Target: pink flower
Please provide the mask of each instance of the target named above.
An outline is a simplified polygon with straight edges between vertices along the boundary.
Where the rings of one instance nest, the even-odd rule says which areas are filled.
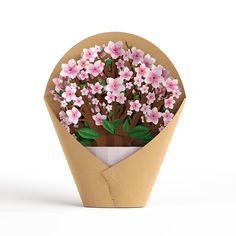
[[[117,78],[115,79],[111,78],[107,78],[107,86],[104,88],[108,91],[111,92],[115,95],[121,94],[119,93],[123,91],[125,90],[125,88],[123,84],[123,79],[121,78]]]
[[[134,110],[138,112],[141,106],[140,102],[138,101],[140,100],[136,100],[134,101],[130,101],[130,109],[131,111]]]
[[[67,76],[73,79],[75,78],[80,70],[76,63],[77,62],[73,59],[72,59],[68,61],[68,64],[62,64],[61,67],[62,69],[60,73],[61,76],[65,77]]]
[[[79,97],[77,97],[74,102],[74,105],[81,107],[84,103],[84,102],[81,96]]]
[[[166,88],[168,92],[172,92],[178,89],[178,81],[179,80],[175,79],[168,78],[167,80],[163,82],[163,84]]]
[[[60,111],[59,114],[59,119],[61,120],[65,118],[67,118],[67,116],[65,112],[64,111]]]
[[[153,88],[157,88],[162,81],[163,81],[163,77],[161,76],[162,72],[163,71],[159,68],[160,69],[156,68],[154,69],[150,72],[146,78],[146,82],[147,84],[151,84]]]
[[[116,98],[116,101],[121,104],[125,104],[123,103],[125,102],[127,98],[125,97],[123,93],[119,94]]]
[[[156,60],[153,58],[148,54],[146,56],[145,54],[144,60],[145,61],[143,61],[146,67],[151,68],[151,67],[155,62]]]
[[[180,90],[178,89],[177,89],[173,91],[173,97],[177,98],[178,99],[181,94]]]
[[[64,93],[63,92],[62,97],[66,99],[67,102],[71,102],[69,101],[74,100],[76,99],[76,94],[75,96],[76,90],[76,88],[72,88],[68,86],[67,86]]]
[[[108,112],[112,110],[112,105],[108,105],[107,104],[106,109]]]
[[[147,76],[149,72],[149,68],[146,67],[145,64],[141,64],[139,67],[135,68],[136,73],[137,71],[137,76],[140,77],[146,77]]]
[[[143,104],[142,108],[140,109],[143,113],[145,116],[150,110],[150,105]]]
[[[88,62],[86,59],[82,59],[77,61],[78,65],[78,67],[80,70],[85,69],[87,69],[89,64],[89,60]]]
[[[102,93],[102,89],[103,87],[98,83],[100,82],[97,82],[93,85],[92,83],[90,86],[92,94],[97,94],[95,93],[101,94]]]
[[[142,87],[140,89],[141,93],[144,94],[148,93],[148,86],[146,85],[142,85]]]
[[[94,64],[90,64],[88,68],[88,73],[92,74],[95,78],[96,77],[102,72],[104,67],[104,63],[100,60],[96,61]]]
[[[131,52],[127,51],[123,53],[123,59],[124,61],[128,61],[130,57],[130,53]]]
[[[118,69],[120,69],[124,67],[124,61],[120,59],[115,63]]]
[[[159,65],[162,69],[162,76],[164,79],[165,81],[167,79],[170,73],[170,71]]]
[[[87,96],[89,92],[86,88],[81,89],[80,91],[83,96]]]
[[[130,110],[128,110],[127,113],[128,116],[131,116],[133,112]]]
[[[130,68],[126,67],[125,66],[124,70],[119,72],[119,74],[121,78],[126,80],[129,81],[133,74],[133,72],[128,69]]]
[[[143,59],[144,52],[139,49],[136,49],[134,46],[131,50],[131,54],[130,58],[134,61],[132,63],[136,65],[140,63],[142,63]]]
[[[155,100],[155,93],[153,92],[151,93],[150,91],[147,96],[146,95],[147,101],[148,104],[152,104]]]
[[[60,96],[56,93],[52,94],[55,96],[53,98],[54,100],[55,101],[61,102],[61,96]]]
[[[106,117],[105,115],[100,115],[102,114],[98,113],[97,114],[92,116],[93,120],[94,120],[96,125],[99,126],[101,126],[104,119],[105,121]]]
[[[95,52],[100,52],[101,50],[101,46],[95,45],[94,48]]]
[[[165,124],[165,126],[171,121],[174,115],[172,112],[171,114],[169,110],[165,110],[164,114],[163,112],[162,114],[163,120]]]
[[[166,80],[168,77],[170,73],[170,71],[166,69],[161,65],[159,65],[156,67],[155,65],[151,65],[153,66],[151,67],[161,71],[161,75],[163,78],[163,80]]]
[[[165,108],[168,108],[173,109],[175,103],[175,99],[174,101],[173,97],[170,97],[164,100],[164,104]]]
[[[115,95],[113,95],[110,91],[109,93],[108,91],[107,96],[105,96],[105,100],[106,99],[108,103],[113,103],[111,102],[115,101]]]
[[[93,48],[85,49],[83,49],[83,59],[88,60],[91,62],[95,62],[94,61],[97,56],[97,50],[96,52],[95,48],[91,47]]]
[[[98,112],[96,113],[100,112],[100,109],[98,105],[95,105],[95,112]]]
[[[67,106],[67,102],[64,100],[62,101],[61,102],[61,107],[65,108]]]
[[[60,111],[59,114],[59,116],[60,122],[65,129],[69,132],[70,132],[70,130],[69,126],[71,123],[69,120],[69,118],[64,111]]]
[[[134,80],[134,85],[138,85],[136,86],[140,87],[143,81],[144,80],[140,77],[135,77]]]
[[[108,46],[104,48],[104,51],[109,54],[110,54],[113,59],[115,59],[120,56],[122,56],[123,52],[124,52],[123,47],[123,43],[120,41],[119,41],[115,43],[110,41],[108,44]]]
[[[78,123],[78,120],[81,116],[81,114],[77,108],[73,107],[71,110],[67,110],[66,113],[67,114],[69,118],[68,120],[73,123],[76,124]]]
[[[146,121],[149,123],[152,123],[156,125],[157,124],[159,119],[159,115],[158,111],[156,107],[153,108],[153,109],[149,111],[146,117]]]
[[[71,83],[70,86],[71,88],[75,88],[76,89],[77,88],[77,84],[75,83]]]
[[[63,82],[63,79],[61,78],[55,78],[54,77],[53,82],[55,85],[55,89],[58,93],[62,88]]]
[[[81,70],[78,76],[78,79],[79,77],[82,81],[88,78],[88,74],[85,72],[87,71]]]
[[[99,101],[97,98],[93,98],[92,100],[92,104],[97,105],[98,105]]]
[[[127,89],[131,89],[133,85],[131,82],[126,83],[125,85]]]
[[[158,93],[159,98],[164,97],[166,93],[166,88],[164,87],[160,87],[158,88],[157,88],[155,92],[156,92],[157,95]]]

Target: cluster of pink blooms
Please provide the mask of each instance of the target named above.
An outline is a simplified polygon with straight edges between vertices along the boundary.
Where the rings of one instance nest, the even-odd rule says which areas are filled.
[[[109,118],[109,116],[114,109],[118,110],[117,115],[122,109],[126,113],[124,118],[129,118],[131,121],[135,113],[139,113],[140,117],[138,124],[158,125],[159,132],[171,121],[174,115],[172,111],[177,100],[181,94],[178,84],[178,80],[171,77],[169,71],[162,66],[156,63],[156,59],[140,50],[134,47],[129,48],[125,47],[121,41],[115,42],[110,41],[108,45],[96,46],[87,49],[83,49],[81,56],[78,60],[72,59],[66,63],[61,65],[61,71],[57,78],[52,79],[55,85],[55,89],[51,91],[56,101],[60,102],[61,109],[59,116],[62,125],[70,132],[72,127],[77,128],[86,121],[85,113],[89,107],[92,119],[97,126],[101,126],[103,121]],[[117,72],[116,77],[108,77],[105,72],[105,67],[111,70],[111,63],[115,64]],[[106,63],[109,58],[110,63]]]

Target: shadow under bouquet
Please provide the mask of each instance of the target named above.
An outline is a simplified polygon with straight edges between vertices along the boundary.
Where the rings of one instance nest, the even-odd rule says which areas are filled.
[[[183,86],[177,72],[166,56],[157,48],[149,42],[137,36],[124,33],[106,33],[91,37],[79,43],[77,48],[72,48],[62,59],[56,67],[47,86],[45,100],[50,112],[57,118],[64,130],[68,132],[74,140],[84,147],[82,153],[86,152],[102,162],[107,167],[115,166],[127,160],[136,155],[164,131],[172,121],[183,102],[185,97]],[[87,206],[107,206],[95,200]],[[128,199],[128,203],[123,206],[140,205]],[[155,149],[162,149],[161,154],[163,159],[165,149],[163,145]],[[61,134],[58,135],[63,146],[65,137],[61,138]],[[167,135],[164,142],[169,142],[169,136]],[[71,167],[71,160],[68,161],[73,173],[74,167]],[[81,192],[80,184],[81,180],[77,184]],[[58,130],[58,124],[53,126]],[[105,181],[109,188],[109,181]],[[71,155],[65,150],[66,155]],[[170,128],[172,133],[174,128]]]

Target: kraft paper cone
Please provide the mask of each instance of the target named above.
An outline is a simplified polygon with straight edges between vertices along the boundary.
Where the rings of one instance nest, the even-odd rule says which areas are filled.
[[[46,89],[44,98],[51,118],[58,136],[77,187],[81,197],[84,206],[89,207],[141,207],[145,206],[156,178],[169,143],[184,105],[185,99],[185,94],[183,86],[179,76],[173,65],[163,52],[150,42],[140,37],[131,34],[114,32],[112,33],[105,33],[93,36],[82,41],[76,45],[66,53],[58,63],[51,75]],[[127,41],[130,45],[142,49],[146,54],[148,53],[157,59],[157,63],[162,65],[170,70],[172,76],[178,79],[182,94],[180,98],[177,100],[174,112],[175,116],[165,129],[146,145],[132,155],[113,166],[109,167],[99,160],[84,147],[70,134],[62,127],[57,117],[58,112],[60,108],[48,91],[53,88],[52,78],[56,77],[60,72],[62,62],[65,63],[72,58],[78,59],[83,48],[88,48],[97,45],[107,44],[110,41],[120,41]]]

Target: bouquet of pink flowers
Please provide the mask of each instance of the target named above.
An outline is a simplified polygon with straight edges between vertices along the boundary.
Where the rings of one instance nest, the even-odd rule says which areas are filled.
[[[51,75],[45,91],[45,102],[81,197],[84,206],[95,207],[140,207],[145,206],[166,151],[185,102],[185,91],[179,75],[174,66],[162,51],[153,44],[138,36],[126,33],[116,32],[110,32],[92,36],[78,43],[67,52],[57,64]]]
[[[83,49],[79,59],[70,59],[67,64],[62,64],[60,73],[53,81],[56,87],[50,91],[56,101],[60,103],[60,110],[58,116],[62,125],[70,133],[84,146],[143,146],[151,140],[166,127],[172,119],[174,115],[173,111],[176,101],[181,96],[181,90],[178,85],[178,80],[172,77],[170,71],[158,63],[158,59],[149,54],[145,54],[142,50],[130,45],[126,42],[119,41],[115,42],[109,41],[108,45],[101,45]]]

